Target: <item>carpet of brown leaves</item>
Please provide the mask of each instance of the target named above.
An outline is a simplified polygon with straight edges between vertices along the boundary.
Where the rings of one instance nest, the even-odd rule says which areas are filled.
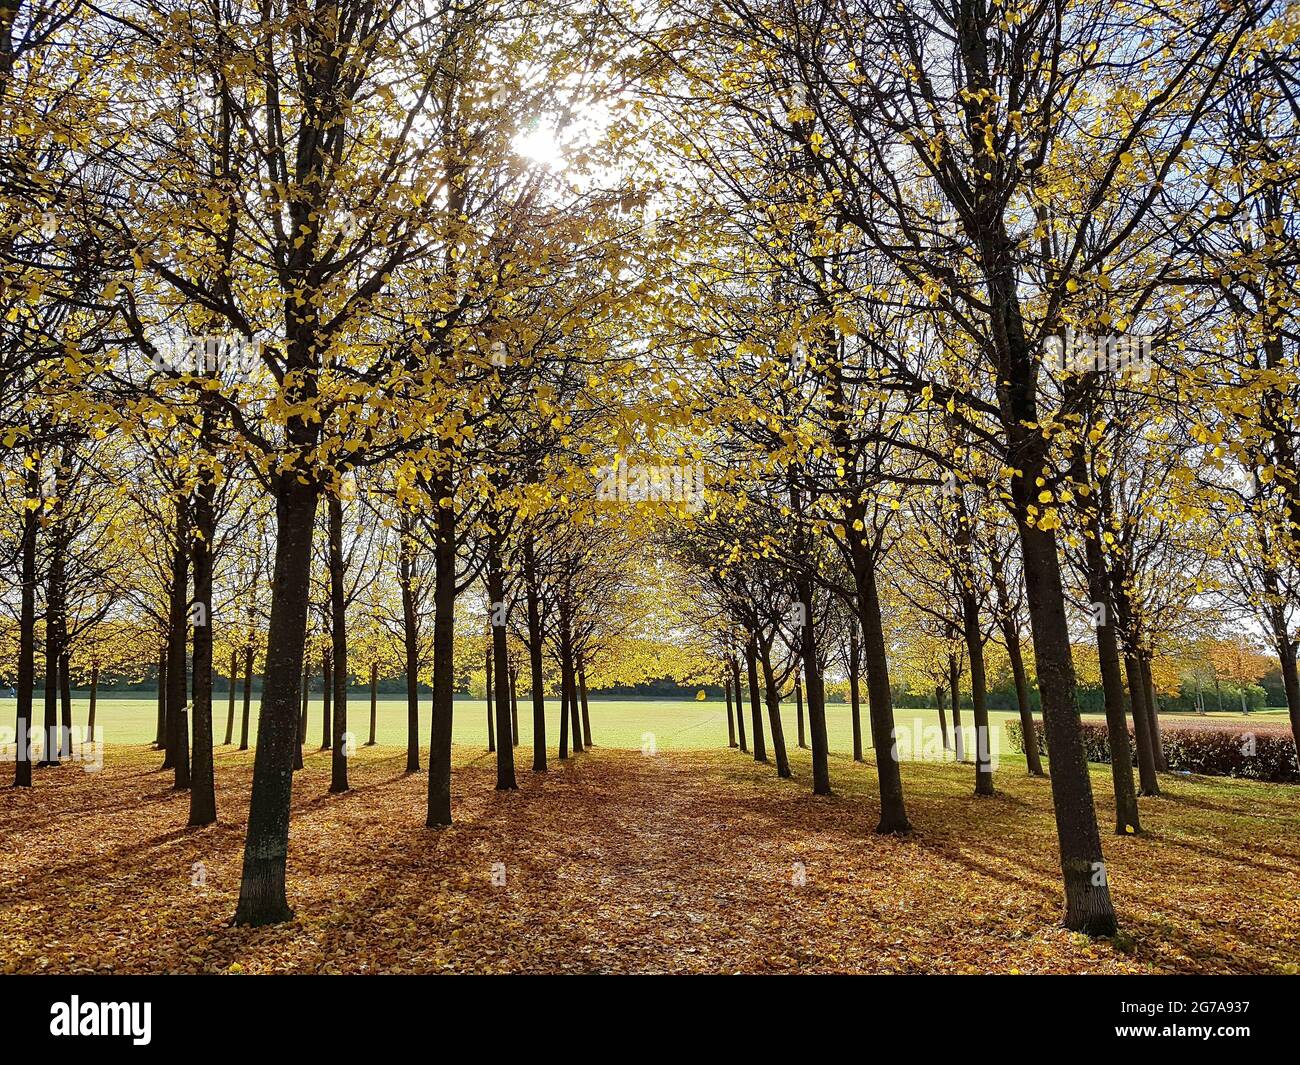
[[[795,753],[796,780],[782,781],[738,751],[641,753],[598,749],[535,777],[521,751],[521,791],[497,794],[489,755],[457,749],[456,826],[439,832],[423,829],[425,775],[403,775],[404,755],[391,749],[364,750],[352,765],[353,792],[328,796],[328,756],[313,754],[297,779],[289,867],[293,923],[255,930],[229,927],[237,895],[252,756],[218,752],[219,825],[186,830],[188,798],[171,790],[154,751],[111,747],[103,771],[90,775],[73,766],[39,771],[34,790],[0,790],[0,972],[794,972],[1296,972],[1300,950],[1300,789],[1232,780],[1168,777],[1166,797],[1141,801],[1147,835],[1103,840],[1124,931],[1116,941],[1091,941],[1062,929],[1049,784],[1003,767],[993,799],[971,796],[971,767],[907,764],[904,776],[915,836],[878,838],[872,769],[833,759],[834,798],[809,795],[807,754]],[[1094,779],[1103,825],[1109,816],[1104,766]]]

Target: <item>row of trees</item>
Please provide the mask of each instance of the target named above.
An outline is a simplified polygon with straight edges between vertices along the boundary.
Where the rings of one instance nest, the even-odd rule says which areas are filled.
[[[260,924],[288,916],[285,866],[293,773],[305,741],[304,680],[326,661],[334,790],[345,789],[348,685],[395,642],[408,697],[408,768],[419,768],[419,678],[432,681],[427,825],[451,822],[451,726],[458,637],[487,640],[499,789],[517,787],[510,692],[530,691],[537,771],[546,769],[548,672],[560,675],[560,754],[586,746],[585,682],[643,664],[646,634],[674,637],[683,676],[700,666],[750,698],[750,743],[790,774],[778,698],[797,679],[818,794],[830,791],[824,710],[827,673],[849,676],[857,758],[893,748],[892,686],[899,664],[929,678],[956,724],[966,686],[978,737],[987,737],[987,645],[997,640],[1009,659],[1027,732],[1032,682],[1040,695],[1069,927],[1103,935],[1116,927],[1078,721],[1078,669],[1094,659],[1113,737],[1135,726],[1139,766],[1113,766],[1119,831],[1139,831],[1137,793],[1159,790],[1154,664],[1182,642],[1189,614],[1220,606],[1271,642],[1300,728],[1296,654],[1300,509],[1294,328],[1297,18],[1274,3],[1127,6],[1096,0],[905,0],[894,5],[672,0],[632,7],[483,0],[457,5],[139,0],[107,12],[70,0],[27,0],[4,23],[0,423],[20,732],[33,721],[38,600],[44,617],[47,726],[74,649],[102,621],[142,626],[164,637],[162,733],[178,786],[191,788],[191,824],[214,820],[212,676],[232,650],[262,657],[263,684],[238,922]],[[882,833],[912,828],[897,759],[877,756]],[[994,790],[984,744],[977,739],[975,793]]]
[[[702,410],[726,412],[714,455],[719,502],[706,521],[683,531],[681,550],[751,663],[779,641],[803,663],[816,791],[828,790],[819,673],[837,645],[832,616],[846,610],[855,624],[848,646],[865,671],[872,739],[885,752],[892,734],[886,615],[897,608],[947,646],[931,669],[942,679],[958,647],[966,654],[976,728],[985,728],[983,643],[996,631],[1010,649],[1027,619],[1041,701],[1070,928],[1106,932],[1116,926],[1078,724],[1076,654],[1081,614],[1093,637],[1112,741],[1123,741],[1131,705],[1141,792],[1157,793],[1160,747],[1151,669],[1159,644],[1179,641],[1189,608],[1213,597],[1271,640],[1286,680],[1292,724],[1300,728],[1295,666],[1299,472],[1296,462],[1295,263],[1296,120],[1295,15],[1269,4],[1147,6],[1048,2],[752,5],[746,1],[666,3],[680,28],[658,35],[653,82],[674,116],[678,198],[722,241],[683,258],[679,316],[693,329],[691,398]],[[881,832],[910,828],[896,762],[879,759]],[[1140,828],[1132,770],[1121,753],[1113,766],[1119,831]],[[976,793],[991,792],[991,776],[977,753]],[[779,772],[784,770],[778,718],[771,719]]]
[[[577,559],[607,534],[565,494],[597,425],[617,421],[627,358],[612,349],[614,323],[635,320],[648,249],[634,183],[603,168],[617,157],[616,139],[565,174],[517,150],[537,129],[576,133],[618,88],[606,38],[592,12],[515,1],[440,8],[358,2],[209,7],[146,1],[106,14],[78,4],[18,9],[14,21],[23,56],[6,69],[7,388],[5,444],[17,514],[19,732],[31,730],[38,553],[46,556],[47,672],[77,635],[65,630],[63,540],[72,540],[69,466],[90,449],[101,453],[92,490],[116,506],[128,494],[139,504],[121,538],[158,571],[134,617],[152,614],[166,634],[164,721],[168,763],[191,794],[191,825],[214,820],[211,683],[216,625],[264,633],[263,684],[239,921],[258,924],[288,915],[284,881],[291,781],[304,737],[301,696],[313,619],[328,658],[335,791],[346,787],[347,678],[353,667],[347,611],[370,595],[375,619],[393,602],[371,578],[392,555],[413,730],[422,654],[433,684],[427,823],[450,823],[450,746],[457,600],[481,587],[491,631],[496,736],[509,736],[510,625],[526,644],[538,747],[533,768],[545,769],[543,657],[557,645],[567,706],[560,743],[580,748],[574,692],[607,630],[587,615],[599,604]],[[512,743],[497,745],[499,787],[515,787]]]

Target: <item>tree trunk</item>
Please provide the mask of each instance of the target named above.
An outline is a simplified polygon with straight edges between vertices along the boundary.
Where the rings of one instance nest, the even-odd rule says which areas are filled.
[[[331,630],[331,661],[334,703],[332,717],[327,710],[326,716],[331,722],[331,793],[340,793],[349,790],[347,701],[348,661],[345,580],[343,546],[343,506],[338,495],[331,493],[327,501]]]
[[[228,708],[227,721],[223,745],[228,746],[233,744],[235,712],[236,690],[238,675],[238,650],[233,648],[230,654],[228,678]]]
[[[309,599],[311,552],[318,493],[316,485],[301,485],[295,472],[281,474],[277,488],[277,533],[264,679],[239,902],[234,921],[241,925],[262,925],[291,919],[285,881],[295,749],[300,752],[298,717]]]
[[[496,749],[493,696],[494,682],[494,649],[490,634],[485,653],[485,696],[487,731],[487,748],[490,753],[494,753]]]
[[[489,608],[492,622],[490,630],[493,648],[490,660],[495,668],[497,759],[497,790],[517,790],[514,762],[506,618],[505,581],[502,565],[502,539],[496,532],[489,534],[487,569]]]
[[[1099,615],[1095,630],[1111,759],[1112,780],[1115,802],[1115,832],[1121,836],[1141,832],[1124,702],[1124,688],[1116,629],[1117,609],[1111,598],[1109,572],[1102,543],[1103,530],[1097,505],[1085,496],[1078,507],[1084,533],[1086,579],[1094,613]],[[1081,444],[1075,451],[1072,466],[1072,476],[1078,489],[1087,490],[1089,480]]]
[[[780,714],[780,700],[771,664],[769,647],[765,644],[760,647],[760,656],[772,741],[772,747],[779,778],[789,778],[792,774],[789,766],[783,731],[783,725]]]
[[[958,556],[954,574],[961,611],[962,636],[970,665],[972,713],[974,723],[976,780],[975,795],[989,796],[994,794],[993,780],[989,749],[990,740],[986,699],[986,679],[983,638],[979,617],[979,602],[975,592],[976,575],[972,549],[973,530],[964,495],[955,493],[956,530],[953,538]]]
[[[584,745],[589,749],[593,747],[586,682],[585,677],[585,666],[580,664],[577,674],[583,731]]]
[[[581,722],[581,710],[577,683],[576,662],[575,658],[575,664],[571,666],[569,678],[569,701],[571,720],[571,730],[572,748],[575,753],[585,750],[585,742]]]
[[[812,581],[801,572],[795,580],[796,593],[803,608],[804,622],[800,634],[800,654],[806,685],[809,738],[811,746],[812,782],[813,794],[830,795],[832,791],[829,773],[829,742],[825,711],[825,693],[824,678],[819,660],[814,623]]]
[[[308,714],[310,691],[310,668],[306,661],[306,656],[304,652],[304,663],[302,671],[301,700],[301,707],[298,725],[298,739],[295,747],[293,767],[294,771],[303,769],[303,750],[306,740],[308,721]],[[266,679],[264,674],[264,689],[263,696],[265,699],[265,689]]]
[[[943,750],[946,751],[951,749],[950,744],[945,706],[945,690],[941,685],[936,687],[935,692],[936,706],[940,724]]]
[[[373,662],[370,667],[369,676],[369,685],[370,707],[368,740],[365,746],[374,746],[377,742],[376,736],[377,722],[377,698],[378,662]]]
[[[571,613],[565,612],[565,628],[566,634],[562,647],[562,654],[565,660],[561,675],[566,692],[564,705],[568,708],[569,722],[570,750],[576,755],[584,749],[580,718],[580,711],[576,675],[576,656],[574,652],[571,631]]]
[[[1110,602],[1116,607],[1116,617],[1122,638],[1123,659],[1129,694],[1129,704],[1132,715],[1139,776],[1139,796],[1158,796],[1160,792],[1155,751],[1147,702],[1148,696],[1138,659],[1139,638],[1123,573],[1113,568],[1110,574]]]
[[[561,655],[562,659],[561,680],[564,697],[563,707],[567,708],[568,722],[567,726],[571,752],[575,755],[583,750],[583,746],[576,683],[576,663],[572,635],[572,616],[571,607],[564,603],[561,608]]]
[[[305,663],[303,667],[301,709],[299,724],[299,743],[301,747],[306,741],[311,680],[310,666]]]
[[[1294,744],[1300,758],[1300,675],[1297,670],[1297,640],[1292,638],[1280,590],[1280,580],[1278,574],[1271,564],[1266,564],[1262,571],[1263,586],[1269,603],[1268,612],[1269,627],[1279,662]],[[1267,554],[1267,543],[1261,543],[1261,547]]]
[[[1124,683],[1121,673],[1120,658],[1114,625],[1114,612],[1108,594],[1100,541],[1086,535],[1086,546],[1089,589],[1094,605],[1100,604],[1103,623],[1095,627],[1111,758],[1112,779],[1115,801],[1115,833],[1122,835],[1136,834],[1141,831],[1124,703]],[[1094,531],[1100,534],[1094,523]]]
[[[1024,478],[1017,478],[1012,490],[1021,496],[1017,518],[1022,546],[1024,572],[1051,773],[1051,783],[1066,904],[1064,921],[1068,928],[1092,935],[1111,935],[1117,928],[1102,852],[1091,784],[1083,749],[1075,680],[1055,535],[1026,523],[1025,483],[1032,487],[1046,469],[1040,461],[1024,463]]]
[[[63,757],[74,758],[73,743],[73,730],[70,673],[70,652],[66,647],[66,634],[64,638],[65,649],[60,657],[59,670],[60,696],[62,727],[60,731]]]
[[[724,680],[724,690],[726,705],[728,736],[728,746],[730,750],[737,747],[732,699],[731,679],[727,676]]]
[[[188,505],[179,498],[176,505],[176,523],[173,553],[173,579],[169,616],[170,628],[168,650],[168,749],[167,760],[174,772],[174,789],[187,790],[190,784],[189,735],[186,710],[188,689],[186,650],[188,630],[188,576],[190,539]]]
[[[745,721],[740,670],[738,662],[734,655],[730,655],[728,661],[732,677],[732,688],[735,695],[737,732],[739,749],[742,753],[748,753],[745,729]]]
[[[1003,633],[1016,690],[1017,703],[1029,775],[1042,777],[1044,774],[1029,696],[1026,672],[1018,633],[1010,619],[1003,619]]]
[[[34,504],[39,503],[40,473],[37,463],[30,454],[26,476],[20,554],[21,600],[18,639],[18,671],[16,697],[16,719],[15,787],[32,787],[32,734],[35,674],[35,637],[38,517]]]
[[[794,689],[796,704],[797,743],[800,749],[807,749],[805,729],[803,693],[801,676],[797,673],[795,678]]]
[[[894,748],[894,719],[887,656],[875,569],[874,548],[866,537],[868,517],[862,492],[850,488],[843,496],[848,565],[852,576],[867,682],[868,708],[873,745],[875,749],[881,812],[876,831],[880,833],[905,833],[912,830],[906,812],[900,769]],[[855,450],[851,441],[846,418],[836,420],[832,435],[835,450],[847,470],[855,465]],[[833,409],[849,410],[840,364],[833,358],[827,361],[830,371],[830,401]]]
[[[89,698],[88,715],[85,736],[83,742],[83,759],[85,743],[95,743],[97,700],[97,692],[100,668],[97,662],[92,665]]]
[[[746,659],[753,729],[753,752],[755,762],[767,762],[767,757],[762,722],[757,660],[757,642],[755,636],[751,633],[748,638],[746,649]]]
[[[1149,650],[1139,653],[1139,663],[1146,692],[1147,706],[1149,714],[1153,752],[1157,770],[1161,772],[1167,772],[1169,768],[1164,750],[1159,713],[1158,696],[1154,685]]]
[[[194,827],[215,823],[217,819],[213,756],[213,569],[212,547],[215,542],[216,520],[214,510],[215,484],[208,472],[201,471],[200,480],[194,495],[192,557],[194,596],[191,612],[193,623],[193,675],[192,679],[193,747],[189,826]]]
[[[543,638],[541,628],[540,607],[532,532],[527,532],[524,543],[524,565],[530,674],[530,690],[533,712],[534,753],[532,770],[543,774],[547,769],[544,671],[543,666]]]
[[[54,766],[59,764],[60,740],[58,698],[62,646],[60,640],[64,554],[61,542],[63,534],[56,522],[60,504],[56,498],[53,508],[56,516],[51,537],[51,560],[47,576],[47,588],[45,608],[45,676],[44,699],[44,736],[40,766]]]
[[[1011,479],[1012,510],[1021,546],[1024,579],[1042,709],[1065,898],[1064,922],[1069,929],[1093,935],[1111,935],[1118,929],[1110,897],[1089,773],[1084,754],[1057,536],[1038,522],[1039,492],[1054,474],[1048,460],[1049,441],[1039,424],[1038,395],[1040,364],[1026,334],[1017,286],[1016,242],[1007,229],[1002,166],[989,156],[997,154],[990,109],[972,107],[967,110],[969,140],[974,150],[967,228],[976,242],[987,303],[988,341],[997,383],[997,400],[1007,447],[1006,461],[1018,474]],[[965,5],[955,23],[955,50],[973,93],[995,95],[984,17]]]
[[[320,751],[326,751],[331,750],[333,698],[333,680],[334,676],[332,650],[328,646],[322,653],[322,730]],[[333,638],[331,631],[330,636],[331,642]]]
[[[398,568],[403,617],[405,680],[408,717],[406,773],[419,772],[418,703],[418,669],[419,659],[417,619],[414,600],[412,547],[409,527],[410,519],[404,510],[400,519]]]
[[[557,757],[561,760],[568,760],[568,736],[569,732],[568,719],[568,699],[566,687],[561,680],[560,693],[560,726],[559,743]],[[560,668],[563,672],[563,664]]]
[[[955,759],[960,763],[965,763],[964,737],[960,714],[960,668],[956,654],[949,654],[949,689],[952,699],[953,728]]]
[[[509,674],[510,707],[511,721],[512,746],[518,747],[519,743],[518,710],[517,690],[518,668],[512,662],[510,667]]]
[[[1300,757],[1300,673],[1297,666],[1297,643],[1291,640],[1284,624],[1274,631],[1292,731],[1293,741],[1297,746],[1297,753]]]
[[[249,749],[249,733],[252,687],[252,676],[254,660],[254,649],[250,642],[244,649],[244,672],[242,702],[240,739],[239,750],[243,751]]]
[[[154,746],[156,750],[165,750],[167,745],[166,695],[167,691],[166,676],[167,655],[166,648],[166,639],[160,644],[157,672],[157,722]]]
[[[46,605],[46,681],[45,702],[46,734],[42,765],[58,765],[65,752],[63,732],[60,728],[60,702],[67,645],[66,594],[67,536],[63,524],[63,509],[67,486],[60,461],[55,474],[55,498],[50,508],[50,536],[51,557],[48,575]],[[65,709],[65,716],[70,718],[70,711]]]
[[[455,673],[454,658],[456,588],[456,514],[452,500],[453,492],[451,473],[449,469],[436,472],[431,482],[430,497],[435,509],[434,577],[433,692],[426,827],[435,828],[452,824],[451,785],[451,768]]]
[[[859,680],[860,674],[860,646],[856,622],[852,623],[849,644],[849,678],[853,751],[853,761],[864,762],[861,725]]]
[[[979,623],[978,604],[975,596],[967,589],[962,593],[963,624],[964,639],[970,664],[972,705],[976,745],[975,760],[976,772],[975,795],[989,796],[994,794],[993,773],[990,752],[989,721],[986,702],[986,685],[983,640]]]
[[[1135,741],[1138,754],[1139,794],[1145,796],[1158,796],[1160,792],[1150,728],[1150,716],[1146,706],[1147,694],[1136,655],[1126,653],[1124,660],[1128,686],[1130,707],[1133,718]]]
[[[910,832],[912,827],[907,817],[899,763],[894,751],[894,719],[886,650],[874,562],[857,536],[853,536],[853,569],[857,594],[856,598],[867,682],[868,707],[878,775],[881,815],[876,831],[882,834]]]
[[[559,759],[566,760],[569,753],[569,693],[568,674],[571,660],[567,652],[569,634],[567,610],[562,601],[560,607],[560,634],[561,638],[560,661],[561,670],[560,729],[558,755]]]

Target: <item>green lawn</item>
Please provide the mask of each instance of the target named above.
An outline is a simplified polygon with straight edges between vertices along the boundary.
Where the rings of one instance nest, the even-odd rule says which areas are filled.
[[[727,744],[725,703],[721,700],[592,700],[589,705],[594,739],[598,746],[640,749],[650,733],[657,750],[709,749]],[[96,718],[106,744],[143,744],[154,739],[156,700],[149,698],[100,697]],[[903,760],[927,760],[937,752],[938,716],[934,710],[896,709],[895,714]],[[453,739],[458,744],[486,746],[486,708],[483,699],[456,700]],[[406,745],[406,701],[398,696],[380,696],[377,711],[377,742],[382,745]],[[851,717],[847,705],[832,704],[826,709],[831,750],[843,753],[852,751]],[[368,737],[369,703],[366,692],[355,692],[349,701],[352,730],[361,745]],[[1286,724],[1286,711],[1274,709],[1245,716],[1238,714],[1210,714],[1207,719],[1229,723],[1260,720]],[[994,754],[1017,760],[1007,748],[1002,722],[1016,714],[992,711]],[[308,745],[319,746],[321,701],[313,698],[309,708]],[[520,741],[526,745],[532,744],[531,705],[526,699],[520,703]],[[796,741],[796,712],[792,702],[781,708],[787,742],[792,748]],[[553,750],[558,742],[558,700],[548,700],[548,744]],[[0,726],[11,729],[16,709],[12,697],[0,699]],[[216,701],[216,740],[224,739],[227,703],[220,694]],[[427,694],[421,700],[420,743],[428,744],[429,703]],[[88,702],[84,695],[73,699],[75,724],[85,725]],[[863,715],[864,746],[870,746],[869,725],[864,704]],[[238,742],[240,706],[236,704],[235,738]],[[972,717],[968,708],[963,710],[963,723],[969,728]],[[257,706],[255,698],[252,710],[255,738]],[[1173,715],[1161,715],[1164,722],[1181,720]],[[746,714],[746,733],[751,732]]]

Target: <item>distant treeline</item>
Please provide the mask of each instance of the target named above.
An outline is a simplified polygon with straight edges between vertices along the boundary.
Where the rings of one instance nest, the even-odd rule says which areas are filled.
[[[670,678],[661,678],[634,685],[615,685],[591,693],[603,700],[671,699],[692,700],[702,689],[708,700],[723,700],[725,690],[719,685],[683,685]],[[157,696],[157,677],[152,673],[143,679],[100,675],[100,697],[127,696],[142,698]],[[1251,710],[1287,705],[1280,670],[1276,669],[1246,690],[1247,707]],[[1240,701],[1236,687],[1224,685],[1220,694],[1208,689],[1202,696],[1207,710],[1213,711],[1240,712]],[[1009,683],[990,685],[987,700],[989,710],[1015,712],[1017,707],[1014,687]],[[896,687],[893,691],[894,706],[903,709],[931,708],[934,704],[934,693],[913,691]],[[1085,713],[1104,713],[1103,694],[1100,686],[1081,684],[1078,688],[1079,710]],[[1191,713],[1196,711],[1195,692],[1184,691],[1175,696],[1161,695],[1160,710],[1167,712]],[[380,695],[405,695],[404,677],[378,680],[377,689]],[[828,704],[847,703],[846,685],[830,684],[827,689]],[[214,678],[214,692],[229,693],[228,682],[223,675]],[[1035,714],[1041,710],[1038,690],[1031,687],[1028,695]],[[361,678],[354,678],[353,687],[364,694],[369,688]],[[312,678],[311,691],[317,695],[322,691],[320,676]],[[260,695],[262,678],[254,676],[253,692]],[[422,682],[417,689],[427,697],[432,689]],[[468,697],[471,693],[466,687],[456,691],[457,697]],[[962,707],[969,707],[969,693],[964,693]],[[73,691],[87,691],[86,687],[73,685]]]

